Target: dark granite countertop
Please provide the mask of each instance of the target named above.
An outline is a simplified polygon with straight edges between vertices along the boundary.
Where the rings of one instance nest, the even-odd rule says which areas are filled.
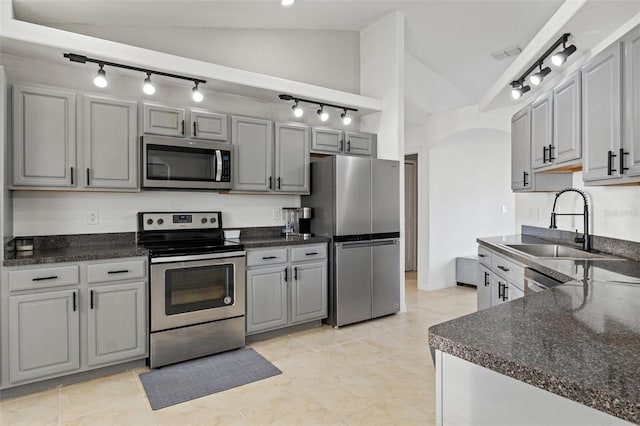
[[[259,237],[241,238],[240,241],[244,246],[247,249],[282,246],[308,244],[328,243],[332,240],[330,238],[322,236],[313,236],[308,238],[294,237],[288,237],[290,238],[275,236],[267,236],[263,237]]]
[[[533,243],[552,243],[530,235],[513,235],[502,237],[478,238],[479,243],[519,262],[563,281],[570,281],[544,291],[437,325],[429,328],[429,343],[434,348],[561,396],[635,423],[640,423],[640,301],[640,263],[632,260],[587,260],[533,259],[516,253],[502,244]]]

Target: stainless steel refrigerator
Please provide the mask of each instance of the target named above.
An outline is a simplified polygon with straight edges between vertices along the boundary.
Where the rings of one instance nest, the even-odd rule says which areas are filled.
[[[302,197],[302,204],[313,208],[314,214],[311,223],[311,233],[332,238],[330,264],[329,311],[328,321],[331,325],[340,326],[386,315],[399,311],[400,297],[400,274],[399,173],[400,163],[396,161],[346,156],[335,156],[314,161],[311,165],[311,195]]]

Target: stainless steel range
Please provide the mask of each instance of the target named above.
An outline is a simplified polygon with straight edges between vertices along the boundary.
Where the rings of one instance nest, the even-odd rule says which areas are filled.
[[[150,366],[153,368],[244,346],[245,338],[245,252],[242,244],[223,240],[221,212],[138,212],[138,243],[150,251]]]

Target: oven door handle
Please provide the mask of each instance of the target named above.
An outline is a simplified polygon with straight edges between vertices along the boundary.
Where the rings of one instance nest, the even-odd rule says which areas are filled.
[[[215,150],[216,160],[216,172],[215,181],[217,182],[221,182],[222,178],[222,171],[223,167],[222,158],[222,154],[220,149],[216,149],[218,150]]]
[[[243,257],[246,255],[246,251],[235,251],[231,252],[213,253],[195,255],[183,256],[154,257],[151,257],[151,264],[167,263],[182,262],[202,260],[216,259],[220,259],[236,257]]]

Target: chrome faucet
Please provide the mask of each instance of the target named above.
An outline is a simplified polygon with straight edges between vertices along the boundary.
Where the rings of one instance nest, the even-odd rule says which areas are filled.
[[[576,232],[576,238],[573,240],[577,243],[582,243],[583,250],[590,251],[591,247],[589,231],[589,215],[588,200],[586,194],[581,190],[573,188],[567,188],[556,193],[551,215],[550,229],[556,229],[556,216],[583,216],[583,222],[584,232],[582,237],[577,237],[577,229]],[[582,196],[584,203],[584,208],[583,213],[557,213],[555,212],[557,201],[560,195],[567,192],[576,192]]]

